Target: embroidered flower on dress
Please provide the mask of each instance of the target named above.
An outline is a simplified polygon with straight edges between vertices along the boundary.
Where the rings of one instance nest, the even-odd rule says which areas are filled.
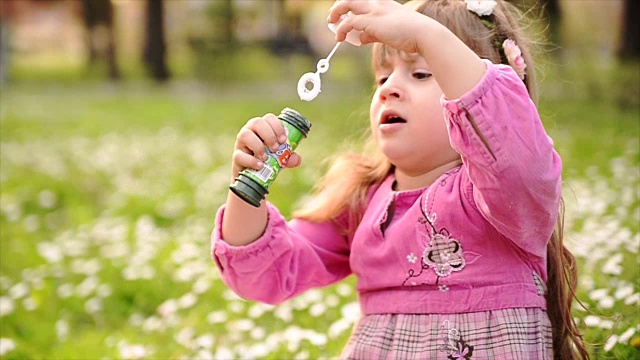
[[[440,337],[442,344],[438,350],[445,352],[449,356],[457,350],[457,342],[461,340],[460,335],[457,329],[451,325],[451,322],[447,319],[445,319],[440,327]]]
[[[453,353],[451,353],[448,357],[448,359],[457,360],[461,360],[463,359],[468,360],[472,357],[473,346],[471,346],[467,345],[464,341],[460,340],[456,342],[457,348]]]
[[[429,245],[425,250],[423,254],[423,262],[434,269],[436,275],[443,277],[449,275],[453,272],[462,270],[466,264],[460,243],[456,240],[447,235],[437,233],[430,236],[432,237]]]
[[[521,79],[524,80],[526,74],[525,70],[527,66],[522,55],[521,49],[517,45],[514,40],[508,39],[503,42],[502,47],[509,64],[516,72]]]
[[[497,0],[465,0],[468,10],[473,12],[481,16],[487,16],[492,14],[493,10],[497,4]]]
[[[451,323],[448,319],[443,321],[440,329],[442,336],[441,338],[444,343],[439,349],[447,354],[447,359],[454,360],[470,360],[472,356],[474,347],[466,343],[462,338],[461,332],[451,324]]]
[[[460,242],[452,238],[450,232],[444,227],[438,229],[435,225],[437,216],[436,212],[432,211],[438,189],[445,186],[449,177],[459,172],[462,167],[457,167],[443,174],[427,191],[421,200],[420,207],[423,217],[418,219],[417,235],[423,247],[419,269],[412,266],[407,270],[407,276],[401,285],[416,285],[416,279],[425,276],[419,283],[439,286],[438,291],[449,291],[448,285],[439,284],[440,278],[448,276],[455,271],[461,271],[467,263],[464,257]],[[407,257],[408,263],[415,264],[417,256],[412,252]],[[428,275],[431,268],[436,276],[435,281]],[[471,252],[473,259],[477,258],[478,254]]]

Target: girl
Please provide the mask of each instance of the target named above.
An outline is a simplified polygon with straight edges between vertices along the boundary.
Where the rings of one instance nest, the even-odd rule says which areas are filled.
[[[362,315],[341,357],[349,359],[558,359],[589,358],[570,312],[577,276],[572,255],[562,246],[561,161],[541,123],[534,103],[535,85],[533,65],[517,23],[515,10],[502,0],[427,0],[404,6],[390,0],[337,1],[330,10],[328,22],[337,24],[336,41],[343,41],[350,30],[360,31],[362,44],[373,43],[373,67],[377,87],[370,106],[371,132],[377,155],[347,155],[338,160],[325,176],[314,199],[287,223],[273,205],[264,202],[256,209],[230,193],[225,205],[218,211],[213,238],[213,255],[227,285],[243,297],[276,305],[310,288],[332,284],[353,273],[358,277],[357,287]],[[274,114],[250,120],[238,133],[232,165],[232,180],[244,168],[261,169],[265,146],[274,149],[285,139],[283,130]],[[300,158],[296,153],[287,167],[299,166]]]

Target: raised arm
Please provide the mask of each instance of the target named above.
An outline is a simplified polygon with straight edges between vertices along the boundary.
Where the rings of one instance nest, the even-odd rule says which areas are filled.
[[[338,23],[342,15],[350,14],[337,26],[336,41],[343,41],[347,33],[353,29],[362,31],[361,40],[363,44],[375,42],[381,42],[394,48],[409,53],[417,53],[424,57],[432,73],[446,97],[452,99],[460,97],[475,86],[480,80],[486,69],[480,58],[465,44],[448,29],[438,22],[417,12],[410,6],[404,6],[392,0],[341,0],[336,2],[330,10],[328,21],[332,23]]]

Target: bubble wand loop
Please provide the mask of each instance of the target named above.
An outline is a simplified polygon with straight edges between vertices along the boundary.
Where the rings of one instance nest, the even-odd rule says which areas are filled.
[[[327,72],[329,68],[329,61],[342,43],[343,42],[338,42],[326,58],[319,60],[317,64],[317,69],[316,73],[310,72],[302,75],[298,82],[297,90],[301,100],[308,101],[315,99],[321,90],[321,85],[320,74]],[[308,89],[307,85],[311,83],[312,87]]]

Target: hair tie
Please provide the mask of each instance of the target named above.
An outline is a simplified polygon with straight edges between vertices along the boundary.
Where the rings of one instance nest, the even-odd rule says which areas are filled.
[[[526,72],[525,70],[527,66],[522,55],[521,49],[517,45],[514,40],[510,39],[506,39],[502,44],[502,48],[507,59],[509,65],[515,70],[519,77],[523,80],[525,79]]]

